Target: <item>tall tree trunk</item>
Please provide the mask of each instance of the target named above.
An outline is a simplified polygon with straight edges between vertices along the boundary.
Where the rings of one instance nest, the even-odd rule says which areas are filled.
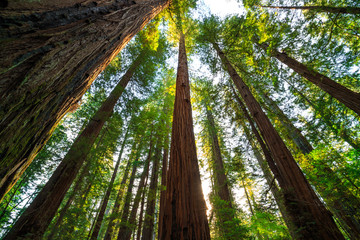
[[[127,191],[124,201],[124,206],[123,204],[122,212],[120,220],[120,225],[121,223],[125,223],[128,221],[130,210],[130,206],[132,199],[132,190],[134,186],[134,182],[138,165],[138,163],[134,161],[133,166],[132,172],[131,174]],[[108,234],[106,234],[105,239],[111,239],[111,236],[108,236]],[[135,161],[138,161],[138,157],[137,160]]]
[[[11,188],[46,142],[61,119],[68,111],[76,108],[82,96],[97,76],[110,62],[136,33],[140,31],[150,20],[170,3],[166,0],[129,1],[125,0],[97,1],[82,1],[76,0],[77,4],[68,4],[64,7],[26,10],[27,8],[19,10],[9,8],[1,9],[0,13],[2,20],[0,24],[0,100],[0,201]],[[52,5],[62,5],[51,1]]]
[[[117,238],[119,240],[130,240],[133,229],[133,225],[135,225],[136,221],[136,216],[139,205],[141,200],[141,196],[146,186],[145,185],[145,181],[148,176],[149,169],[153,146],[152,145],[152,139],[150,139],[150,143],[148,155],[146,160],[145,161],[144,167],[138,187],[138,189],[134,199],[133,204],[129,218],[130,219],[122,219],[120,227]],[[152,138],[152,136],[149,137]]]
[[[88,161],[81,171],[80,175],[77,180],[74,186],[70,196],[66,203],[59,213],[59,216],[56,221],[54,225],[53,227],[52,225],[51,231],[47,238],[48,240],[52,240],[57,232],[57,231],[63,220],[67,211],[71,205],[75,197],[79,192],[83,186],[82,186],[84,178],[89,174],[89,170],[91,161]]]
[[[326,76],[316,71],[309,68],[304,64],[290,57],[285,53],[280,52],[276,49],[271,49],[271,55],[305,78],[329,94],[347,107],[351,109],[360,116],[360,93],[355,92],[345,87]],[[267,51],[270,46],[266,43],[256,43],[259,47]]]
[[[288,211],[285,205],[284,198],[275,181],[275,177],[270,172],[268,166],[269,166],[273,173],[279,175],[278,170],[275,165],[275,163],[266,145],[260,135],[256,127],[245,106],[241,100],[236,93],[234,88],[231,86],[233,94],[241,109],[245,117],[248,121],[250,125],[251,129],[257,140],[262,150],[266,160],[265,162],[256,145],[252,137],[248,128],[243,120],[240,120],[240,123],[244,129],[245,135],[249,142],[253,150],[255,156],[261,168],[267,183],[274,197],[284,221],[288,228],[289,232],[293,239],[296,239],[296,228],[295,223],[292,222],[291,212]],[[267,167],[266,161],[268,163]]]
[[[360,205],[359,198],[353,195],[349,190],[349,189],[342,184],[342,180],[337,176],[326,162],[322,162],[319,167],[321,168],[317,170],[315,165],[312,172],[313,177],[311,183],[315,186],[317,190],[334,214],[339,220],[348,233],[352,236],[352,239],[359,239],[360,233],[360,215],[358,214],[360,211]],[[296,128],[289,118],[286,115],[268,95],[262,93],[262,97],[268,105],[270,111],[274,113],[277,118],[285,128],[288,135],[289,140],[294,142],[298,149],[304,154],[306,158],[309,158],[310,164],[311,166],[313,161],[307,154],[313,150],[312,146],[298,128]],[[327,178],[332,180],[333,185],[329,190],[329,181],[323,182]]]
[[[291,212],[292,222],[296,224],[297,230],[297,239],[345,239],[332,218],[331,214],[324,206],[308,182],[291,154],[265,114],[247,86],[237,73],[217,44],[213,43],[214,48],[217,52],[230,76],[245,102],[265,141],[272,155],[279,174],[274,174],[277,179],[284,194],[285,204],[289,212]]]
[[[144,221],[141,240],[152,240],[152,237],[154,229],[155,207],[157,195],[158,179],[159,171],[158,173],[160,158],[161,158],[162,138],[160,137],[157,144],[154,156],[154,160],[152,170],[151,177],[148,194],[147,197],[147,201]]]
[[[203,240],[210,239],[210,235],[206,212],[206,205],[202,191],[200,175],[197,157],[193,127],[192,114],[190,98],[190,90],[185,42],[184,33],[180,33],[178,66],[177,73],[175,102],[174,109],[169,169],[167,176],[167,186],[165,199],[164,212],[159,239],[184,239]]]
[[[143,191],[141,199],[141,204],[140,208],[139,221],[136,227],[137,227],[136,239],[134,236],[134,239],[139,240],[141,239],[141,235],[143,223],[144,212],[145,204],[145,199],[146,191]],[[147,177],[145,184],[146,187],[148,179]]]
[[[167,172],[168,170],[168,163],[169,143],[169,135],[168,133],[166,137],[165,137],[163,154],[162,163],[161,183],[160,194],[160,199],[159,214],[158,233],[158,238],[160,238],[160,235],[162,227],[162,223],[164,216],[165,197],[166,193]]]
[[[308,10],[318,12],[335,13],[340,14],[338,13],[345,14],[360,14],[360,8],[356,7],[350,7],[352,6],[346,7],[340,7],[322,6],[259,6],[265,8],[285,9],[291,9],[304,10]]]
[[[86,127],[73,143],[70,149],[41,192],[37,196],[32,203],[23,214],[6,237],[7,240],[19,238],[25,234],[30,237],[37,239],[41,238],[44,232],[54,216],[62,200],[90,151],[104,124],[111,116],[115,105],[136,69],[141,64],[141,59],[139,56],[133,63],[110,94],[108,98],[104,101],[99,109],[91,119]]]
[[[114,223],[115,225],[116,216],[118,213],[120,205],[122,198],[122,196],[124,192],[124,188],[127,181],[128,176],[130,169],[131,164],[131,160],[129,160],[125,169],[124,173],[117,196],[115,202],[114,206],[111,213],[108,225],[107,230],[105,234],[104,240],[111,240],[112,235],[113,231]]]
[[[223,160],[218,139],[218,134],[216,128],[215,121],[211,111],[205,103],[205,108],[207,119],[208,124],[207,128],[210,135],[211,147],[213,155],[213,159],[214,163],[212,165],[214,181],[215,188],[215,192],[217,196],[222,201],[215,201],[215,212],[220,224],[219,228],[223,237],[227,237],[230,232],[231,236],[239,239],[243,237],[239,231],[234,232],[234,228],[236,224],[234,220],[235,216],[235,210],[232,205],[230,192],[227,178],[225,172]]]
[[[128,125],[124,138],[119,155],[117,162],[115,166],[113,174],[103,199],[96,222],[94,228],[94,229],[90,238],[91,240],[95,240],[97,239],[99,234],[100,228],[101,227],[105,212],[107,206],[116,176],[117,176],[118,169],[120,165],[122,154],[125,147],[129,130],[129,126]]]

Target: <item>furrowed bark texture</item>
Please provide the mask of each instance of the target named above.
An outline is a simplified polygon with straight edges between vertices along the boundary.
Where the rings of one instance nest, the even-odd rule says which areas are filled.
[[[46,142],[61,119],[68,111],[77,107],[80,99],[96,77],[110,62],[136,33],[140,31],[149,21],[168,5],[168,0],[157,0],[121,1],[95,1],[82,3],[78,0],[76,4],[60,8],[46,8],[41,11],[22,9],[0,9],[1,20],[0,27],[0,128],[0,199],[8,192],[42,147]]]
[[[343,185],[342,181],[330,167],[328,163],[324,161],[320,165],[322,166],[317,166],[318,169],[313,168],[312,175],[311,182],[324,200],[329,208],[338,219],[351,237],[351,239],[360,239],[360,205],[359,198],[353,195],[347,187]],[[270,111],[274,113],[277,119],[279,120],[286,130],[289,140],[294,142],[297,148],[304,154],[306,158],[310,158],[310,166],[313,161],[307,154],[311,152],[313,149],[312,145],[308,142],[306,138],[301,132],[291,121],[286,115],[268,95],[262,93],[262,97],[267,103]],[[330,177],[333,185],[329,190],[328,181],[324,182],[325,177]]]
[[[286,206],[291,213],[292,221],[297,228],[297,239],[345,239],[332,218],[331,214],[324,206],[311,187],[289,151],[256,100],[249,89],[237,73],[217,44],[213,42],[213,45],[238,90],[245,102],[253,118],[260,130],[261,134],[271,153],[279,173],[278,177],[275,175],[279,181],[280,186],[283,191]]]
[[[179,46],[179,54],[176,87],[175,103],[174,108],[169,168],[167,176],[167,186],[165,198],[164,214],[159,238],[164,240],[173,239],[184,240],[182,239],[196,240],[194,239],[203,240],[210,239],[209,228],[206,213],[206,206],[201,186],[201,182],[195,144],[190,97],[190,90],[187,61],[184,36],[181,32]]]
[[[151,177],[147,199],[146,209],[145,214],[141,239],[144,240],[152,240],[153,233],[154,229],[155,207],[156,203],[158,179],[159,171],[158,172],[161,155],[161,152],[162,138],[159,138],[155,152],[152,170]],[[139,227],[141,227],[140,225],[139,223]]]
[[[105,213],[106,207],[107,207],[110,196],[113,186],[120,164],[123,151],[126,144],[129,128],[130,127],[128,127],[126,132],[124,138],[119,155],[118,159],[116,163],[112,177],[109,184],[102,202],[101,205],[98,216],[96,220],[92,234],[90,238],[92,240],[96,240],[98,237],[100,229]]]
[[[134,225],[136,224],[136,216],[137,212],[141,199],[142,194],[146,187],[145,182],[148,176],[149,168],[153,145],[152,147],[152,142],[150,139],[150,143],[148,155],[146,161],[145,159],[145,163],[144,167],[138,187],[137,192],[133,201],[133,203],[129,219],[125,220],[126,219],[122,219],[120,227],[118,234],[117,240],[130,240],[131,236],[132,233],[134,229]]]
[[[360,93],[355,92],[345,87],[326,76],[314,70],[310,69],[305,65],[295,59],[290,57],[285,53],[280,52],[275,49],[271,49],[271,55],[308,80],[326,92],[352,110],[360,116]],[[266,51],[267,51],[269,45],[266,43],[257,44],[258,46]]]
[[[307,10],[319,12],[337,13],[348,14],[360,14],[360,8],[356,7],[339,7],[321,6],[260,6],[266,8],[285,9],[290,9]]]
[[[140,58],[137,58],[107,98],[82,132],[76,139],[68,152],[47,183],[31,204],[16,223],[8,234],[5,239],[16,239],[25,236],[33,239],[37,239],[41,238],[44,232],[54,216],[61,202],[76,176],[78,172],[90,151],[104,124],[111,116],[115,105],[132,76],[134,72],[140,63]]]

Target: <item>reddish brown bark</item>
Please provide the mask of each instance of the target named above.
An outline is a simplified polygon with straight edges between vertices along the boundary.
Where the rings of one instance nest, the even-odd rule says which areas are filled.
[[[31,162],[37,153],[46,142],[61,119],[68,111],[77,106],[80,99],[96,77],[110,62],[136,33],[168,4],[168,0],[115,1],[117,0],[82,2],[77,0],[71,5],[68,1],[64,4],[65,8],[55,8],[46,5],[42,10],[9,8],[1,9],[0,40],[0,100],[0,199],[6,194]],[[51,2],[57,7],[62,4]]]
[[[349,14],[360,14],[360,8],[356,7],[340,7],[322,6],[260,6],[266,8],[285,9],[307,10],[318,12],[336,13]]]
[[[291,212],[292,221],[295,225],[297,229],[297,239],[345,239],[332,218],[331,214],[324,206],[309,184],[296,162],[268,118],[265,114],[247,86],[237,73],[217,44],[213,42],[213,45],[235,85],[245,102],[253,118],[260,130],[262,136],[272,155],[279,174],[274,176],[277,178],[284,195],[285,205],[290,213]]]
[[[254,123],[245,106],[241,100],[236,93],[234,88],[231,86],[234,96],[240,107],[243,113],[243,114],[250,124],[251,130],[260,146],[262,150],[266,160],[265,162],[256,145],[252,137],[248,128],[243,120],[240,121],[243,128],[246,136],[253,150],[255,156],[264,174],[264,176],[274,197],[284,221],[288,228],[289,232],[293,239],[296,239],[296,227],[294,223],[292,223],[292,219],[290,216],[291,212],[288,212],[284,204],[284,200],[283,196],[276,183],[274,178],[269,170],[269,166],[274,175],[279,174],[274,161],[266,145],[260,135]],[[267,166],[266,161],[268,164]]]
[[[98,237],[100,229],[104,216],[106,208],[107,207],[110,196],[113,186],[120,164],[123,151],[126,144],[129,129],[129,125],[125,134],[124,138],[119,155],[118,159],[115,166],[113,174],[105,194],[102,202],[101,205],[98,216],[96,220],[92,234],[90,238],[92,240],[96,240]]]
[[[308,80],[326,92],[352,110],[360,116],[360,93],[355,92],[345,87],[326,76],[318,72],[307,67],[307,66],[293,58],[289,57],[286,53],[282,53],[275,49],[271,49],[271,55]],[[262,43],[257,45],[266,51],[267,51],[269,45],[266,43]]]
[[[184,34],[180,33],[178,66],[176,84],[176,90],[173,121],[169,170],[168,169],[164,212],[159,239],[177,239],[181,240],[185,239],[202,240],[210,239],[209,228],[206,213],[206,206],[203,195],[201,186],[201,182],[195,144],[190,97],[190,90]]]
[[[342,224],[343,228],[348,232],[352,239],[358,239],[360,235],[360,218],[357,216],[360,211],[360,204],[359,199],[352,194],[348,188],[343,185],[342,181],[324,160],[321,165],[316,167],[312,173],[315,178],[311,178],[311,182],[324,200],[329,208]],[[305,155],[311,152],[313,149],[312,145],[308,142],[306,138],[301,132],[291,121],[286,115],[268,95],[262,94],[263,98],[268,105],[270,110],[286,129],[287,136],[290,141],[293,141],[297,148]],[[329,190],[328,181],[323,181],[330,177],[333,182],[333,186]],[[311,166],[312,159],[310,159],[310,164]],[[311,156],[305,156],[309,158]]]
[[[23,214],[6,237],[6,239],[16,239],[24,235],[30,236],[34,239],[41,238],[44,232],[54,216],[61,202],[69,188],[90,151],[104,124],[111,116],[115,105],[140,62],[140,58],[137,58],[110,94],[108,98],[104,101],[99,109],[79,136],[75,140],[70,149],[41,192],[37,196],[32,203]]]

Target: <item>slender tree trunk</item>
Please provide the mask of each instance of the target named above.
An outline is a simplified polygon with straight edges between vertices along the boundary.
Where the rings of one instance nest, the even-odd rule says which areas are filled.
[[[289,57],[286,53],[282,53],[275,49],[271,49],[271,55],[305,78],[326,92],[352,110],[360,116],[360,93],[355,92],[345,87],[326,76],[316,71],[309,68],[305,65],[298,61],[293,58]],[[256,43],[258,46],[266,51],[270,46],[266,43]]]
[[[132,199],[132,190],[134,186],[134,182],[136,174],[138,163],[135,163],[134,161],[132,172],[130,178],[128,187],[124,202],[123,209],[122,207],[122,212],[120,220],[120,225],[121,223],[125,223],[128,221],[130,210],[130,206]],[[105,236],[105,239],[107,239],[107,236]],[[108,238],[111,239],[111,236]]]
[[[235,210],[232,205],[230,192],[227,178],[225,172],[223,160],[218,139],[218,134],[216,128],[215,121],[212,113],[205,104],[205,109],[207,118],[208,126],[208,131],[210,135],[211,146],[213,155],[214,162],[212,165],[214,176],[213,174],[215,185],[215,193],[222,201],[220,204],[215,201],[215,212],[219,220],[220,226],[219,228],[223,235],[226,239],[227,234],[232,233],[231,237],[240,238],[244,237],[240,235],[235,236],[233,229],[236,224],[234,220],[235,216]],[[240,232],[236,232],[236,234],[241,234]]]
[[[141,239],[141,235],[143,223],[144,212],[145,204],[145,199],[146,191],[143,191],[141,199],[141,204],[139,217],[139,221],[136,227],[137,227],[136,240],[140,240]],[[145,184],[146,187],[148,179],[147,177]],[[135,240],[135,237],[134,238]]]
[[[6,237],[7,240],[19,238],[25,234],[35,240],[41,238],[44,232],[54,216],[61,202],[75,177],[90,151],[92,146],[104,124],[111,116],[115,105],[136,69],[141,64],[140,56],[133,63],[106,100],[104,101],[99,109],[92,118],[86,127],[74,142],[70,149],[41,192],[37,196],[32,203],[20,218]]]
[[[154,229],[155,207],[157,195],[158,180],[159,170],[158,172],[161,155],[162,138],[159,138],[156,148],[154,156],[154,160],[152,170],[151,177],[148,194],[147,197],[147,201],[144,221],[141,240],[152,240],[152,237]]]
[[[181,239],[203,240],[210,239],[210,235],[206,212],[206,206],[201,186],[201,182],[195,144],[190,97],[190,90],[184,34],[180,33],[179,49],[178,68],[177,73],[175,103],[174,109],[172,135],[170,157],[170,163],[167,178],[167,185],[161,230],[159,238],[164,240],[171,239]]]
[[[144,169],[141,175],[141,178],[139,183],[137,192],[134,199],[133,204],[129,218],[130,219],[122,219],[120,227],[117,238],[119,240],[130,240],[132,232],[133,232],[133,225],[135,225],[136,221],[136,216],[139,205],[141,200],[141,196],[146,186],[145,185],[145,180],[148,176],[149,169],[153,146],[152,145],[152,140],[151,138],[147,159],[145,160]],[[151,135],[150,138],[152,137]]]
[[[286,147],[284,143],[252,94],[250,90],[245,84],[228,60],[217,44],[212,43],[230,76],[245,102],[251,114],[259,128],[262,135],[272,155],[277,168],[280,175],[274,174],[277,179],[284,194],[285,204],[291,214],[292,222],[296,224],[297,230],[297,239],[345,239],[332,218],[331,214],[324,206],[306,179],[290,152]]]
[[[104,240],[111,240],[113,234],[114,226],[116,225],[119,213],[120,204],[123,197],[124,190],[128,177],[132,161],[134,155],[134,159],[138,159],[140,155],[141,149],[138,149],[138,147],[137,140],[135,140],[133,145],[132,147],[132,151],[130,155],[130,158],[125,169],[124,173],[116,199],[110,217],[106,233],[105,234]],[[132,173],[131,173],[130,181],[128,185],[128,193],[129,191],[129,187],[131,187],[130,192],[131,194],[133,185],[134,179],[131,178],[133,175],[134,169]],[[127,193],[126,198],[127,199],[128,198],[128,194]],[[129,202],[131,199],[131,195],[130,194],[130,198]],[[134,162],[133,164],[138,164]],[[126,204],[127,200],[125,200]]]
[[[62,117],[69,111],[76,109],[82,96],[97,76],[110,62],[136,33],[140,31],[147,23],[170,3],[166,0],[128,1],[122,0],[112,1],[86,1],[55,9],[49,8],[40,10],[26,9],[17,10],[9,8],[1,9],[0,14],[2,18],[0,25],[0,100],[0,201],[11,188],[49,138]],[[56,6],[55,1],[50,2]]]
[[[161,183],[160,196],[159,217],[158,230],[158,238],[160,238],[161,229],[164,216],[164,208],[165,204],[166,186],[167,176],[168,166],[168,162],[169,144],[169,134],[165,137],[162,164]]]
[[[97,239],[99,234],[100,228],[101,227],[105,212],[107,206],[116,176],[117,176],[118,169],[120,165],[122,155],[124,148],[126,144],[128,134],[129,130],[129,126],[128,125],[124,138],[119,155],[113,174],[102,202],[98,216],[95,224],[94,229],[90,238],[91,240],[95,240]]]
[[[351,14],[360,14],[360,8],[356,7],[339,7],[321,6],[259,6],[265,8],[284,9],[289,9],[304,10],[308,10],[318,12],[334,13]]]

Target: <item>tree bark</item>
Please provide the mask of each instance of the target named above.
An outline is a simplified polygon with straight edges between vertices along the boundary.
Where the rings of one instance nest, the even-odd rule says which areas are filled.
[[[159,214],[158,233],[158,238],[160,238],[160,235],[162,227],[162,222],[164,215],[165,198],[166,192],[167,170],[168,172],[168,163],[169,143],[169,133],[165,138],[164,145],[164,149],[162,161],[162,167],[161,180],[160,199]]]
[[[0,48],[0,140],[0,199],[8,192],[49,138],[62,117],[69,111],[76,108],[80,99],[96,77],[110,62],[136,33],[140,31],[150,20],[170,3],[166,0],[149,0],[129,1],[121,0],[82,2],[76,0],[76,4],[54,9],[49,7],[42,10],[26,9],[1,9],[0,37],[1,41]]]
[[[8,234],[5,239],[15,239],[25,235],[37,239],[41,238],[44,232],[54,216],[61,202],[90,151],[104,124],[111,116],[115,105],[136,69],[140,64],[141,60],[139,56],[133,63],[110,94],[108,98],[104,101],[99,109],[92,118],[86,127],[73,143],[70,149],[41,192],[37,196],[32,203],[23,214]]]
[[[154,160],[152,170],[151,177],[148,194],[147,197],[147,201],[145,214],[143,227],[141,240],[152,240],[152,237],[154,229],[155,208],[157,195],[158,180],[159,170],[158,172],[159,166],[159,164],[161,156],[162,138],[160,137],[158,141],[154,156]]]
[[[311,179],[311,182],[315,187],[330,209],[342,224],[346,231],[351,235],[352,239],[359,239],[360,233],[360,216],[358,216],[360,211],[360,205],[359,198],[353,195],[348,188],[344,186],[341,180],[325,161],[318,166],[317,167],[312,164],[313,160],[307,154],[313,150],[312,146],[298,128],[296,128],[289,118],[285,114],[270,97],[265,94],[261,94],[263,98],[270,108],[269,110],[274,113],[277,118],[285,128],[288,135],[289,140],[294,142],[298,149],[308,158],[313,169],[312,174],[315,177]],[[333,182],[331,189],[329,189],[329,181],[323,182],[327,178]],[[336,192],[336,195],[333,193]]]
[[[128,125],[124,138],[119,155],[117,162],[115,166],[114,171],[103,200],[101,204],[101,206],[99,212],[90,240],[95,240],[97,239],[99,234],[100,228],[101,227],[105,212],[107,206],[116,176],[117,176],[118,169],[120,165],[122,154],[125,147],[129,130],[129,126]]]
[[[297,228],[297,239],[345,239],[332,218],[331,214],[324,206],[308,182],[291,154],[265,114],[247,86],[237,73],[224,54],[216,43],[212,43],[230,76],[245,102],[254,120],[259,128],[264,140],[268,147],[272,155],[279,174],[274,174],[278,181],[280,186],[283,191],[286,206],[289,212],[291,212],[292,221]]]
[[[116,226],[116,220],[118,216],[120,206],[124,191],[124,188],[127,181],[131,165],[132,159],[130,158],[125,169],[124,173],[117,196],[115,202],[114,206],[111,213],[108,225],[107,230],[105,234],[104,240],[111,240],[113,234],[114,226],[115,224]],[[132,148],[132,152],[131,156],[133,156],[133,154],[135,154],[137,147],[136,140]],[[134,181],[135,180],[130,177],[130,181],[128,186],[128,190],[131,185],[130,193],[131,191],[132,193],[132,186]],[[134,158],[137,159],[139,155]],[[133,176],[133,173],[130,175]],[[140,152],[139,150],[137,154]],[[126,204],[126,199],[125,202]]]
[[[321,6],[259,6],[265,8],[285,9],[307,10],[318,12],[334,13],[349,14],[360,14],[360,8],[356,7],[339,7]]]
[[[241,235],[236,236],[241,232],[236,232],[236,235],[234,233],[233,229],[237,222],[234,222],[235,214],[235,209],[233,209],[229,187],[227,178],[225,172],[223,160],[218,139],[218,134],[216,128],[215,121],[211,110],[209,110],[207,105],[205,105],[205,109],[207,118],[208,126],[207,126],[211,143],[211,147],[213,155],[214,162],[212,165],[214,181],[216,195],[223,201],[219,205],[215,200],[215,212],[219,220],[220,226],[220,230],[226,239],[227,234],[232,233],[231,237],[240,238],[244,237]]]
[[[167,176],[167,185],[162,223],[159,239],[167,240],[168,239],[175,239],[184,240],[182,239],[203,240],[210,239],[210,235],[206,212],[206,206],[201,186],[201,182],[195,144],[190,97],[190,90],[184,34],[180,33],[178,66],[177,73],[175,102],[174,109],[169,169]]]
[[[133,226],[136,222],[136,216],[139,205],[141,200],[141,196],[146,186],[145,185],[145,181],[148,176],[149,169],[153,146],[152,145],[152,140],[151,138],[150,143],[149,150],[147,158],[145,161],[144,167],[138,187],[138,189],[134,199],[133,204],[129,218],[130,219],[122,219],[120,225],[121,223],[117,238],[119,240],[130,240],[133,229]],[[151,135],[150,138],[152,137]]]
[[[65,216],[65,214],[71,205],[75,197],[83,186],[82,185],[84,179],[89,173],[90,164],[91,162],[89,160],[83,168],[74,186],[70,196],[66,203],[59,213],[59,217],[57,219],[55,223],[52,227],[51,231],[47,238],[49,240],[55,239],[54,238],[54,237]]]
[[[271,49],[271,55],[305,78],[326,92],[352,110],[360,116],[360,93],[355,92],[345,87],[326,76],[314,70],[310,69],[302,63],[290,57],[285,53],[280,52],[275,49]],[[258,46],[266,51],[270,46],[266,43],[256,43]]]
[[[137,225],[137,227],[136,240],[140,240],[141,238],[141,234],[142,230],[144,213],[145,203],[145,196],[146,191],[143,191],[141,199],[141,204],[140,208],[139,221]],[[147,180],[149,179],[146,179],[145,186],[147,186]],[[134,238],[135,240],[135,237]]]

